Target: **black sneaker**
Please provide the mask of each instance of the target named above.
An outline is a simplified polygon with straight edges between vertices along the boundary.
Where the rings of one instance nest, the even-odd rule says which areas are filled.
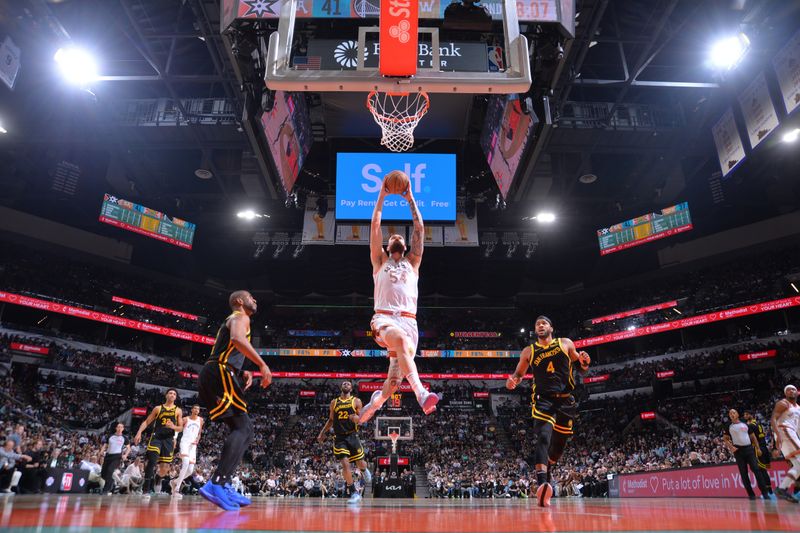
[[[792,503],[800,503],[800,501],[785,489],[781,488],[777,488],[774,492],[778,497]]]

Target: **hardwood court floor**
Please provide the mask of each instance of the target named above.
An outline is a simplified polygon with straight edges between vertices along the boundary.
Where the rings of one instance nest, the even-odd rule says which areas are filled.
[[[0,497],[0,530],[24,533],[35,532],[50,533],[72,531],[104,532],[229,530],[248,531],[351,532],[381,532],[446,533],[479,532],[494,533],[548,531],[568,532],[605,531],[647,532],[652,531],[800,531],[800,505],[783,502],[755,501],[732,499],[640,499],[636,500],[580,499],[554,499],[552,508],[540,509],[528,500],[366,500],[359,505],[349,506],[341,499],[255,499],[252,506],[237,512],[224,512],[199,497],[186,497],[181,501],[164,496],[145,501],[141,496],[47,495]]]

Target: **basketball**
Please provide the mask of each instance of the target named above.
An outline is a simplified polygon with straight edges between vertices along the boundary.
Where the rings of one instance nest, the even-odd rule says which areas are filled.
[[[407,190],[410,184],[409,178],[403,171],[395,170],[388,173],[384,178],[384,187],[387,193],[392,194],[401,194]]]

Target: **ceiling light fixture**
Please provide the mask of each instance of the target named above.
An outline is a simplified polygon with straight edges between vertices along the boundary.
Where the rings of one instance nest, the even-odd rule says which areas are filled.
[[[716,68],[724,70],[729,70],[735,67],[742,59],[750,47],[750,40],[743,32],[739,34],[720,39],[712,47],[710,53],[710,58],[712,65]]]
[[[53,57],[57,64],[62,75],[66,81],[72,84],[84,87],[94,81],[98,78],[96,61],[89,52],[81,48],[72,46],[65,48],[60,48]]]
[[[257,213],[251,209],[238,212],[236,216],[241,219],[250,220],[258,219],[263,218],[270,218],[270,216],[266,214],[261,214]]]
[[[782,141],[786,143],[793,143],[797,141],[800,136],[800,128],[795,128],[783,134]]]

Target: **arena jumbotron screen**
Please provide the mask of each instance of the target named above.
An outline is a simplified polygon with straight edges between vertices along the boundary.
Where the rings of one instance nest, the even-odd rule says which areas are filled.
[[[657,240],[693,229],[693,227],[687,201],[679,204],[665,208],[658,213],[650,213],[597,231],[601,255],[605,255]]]

